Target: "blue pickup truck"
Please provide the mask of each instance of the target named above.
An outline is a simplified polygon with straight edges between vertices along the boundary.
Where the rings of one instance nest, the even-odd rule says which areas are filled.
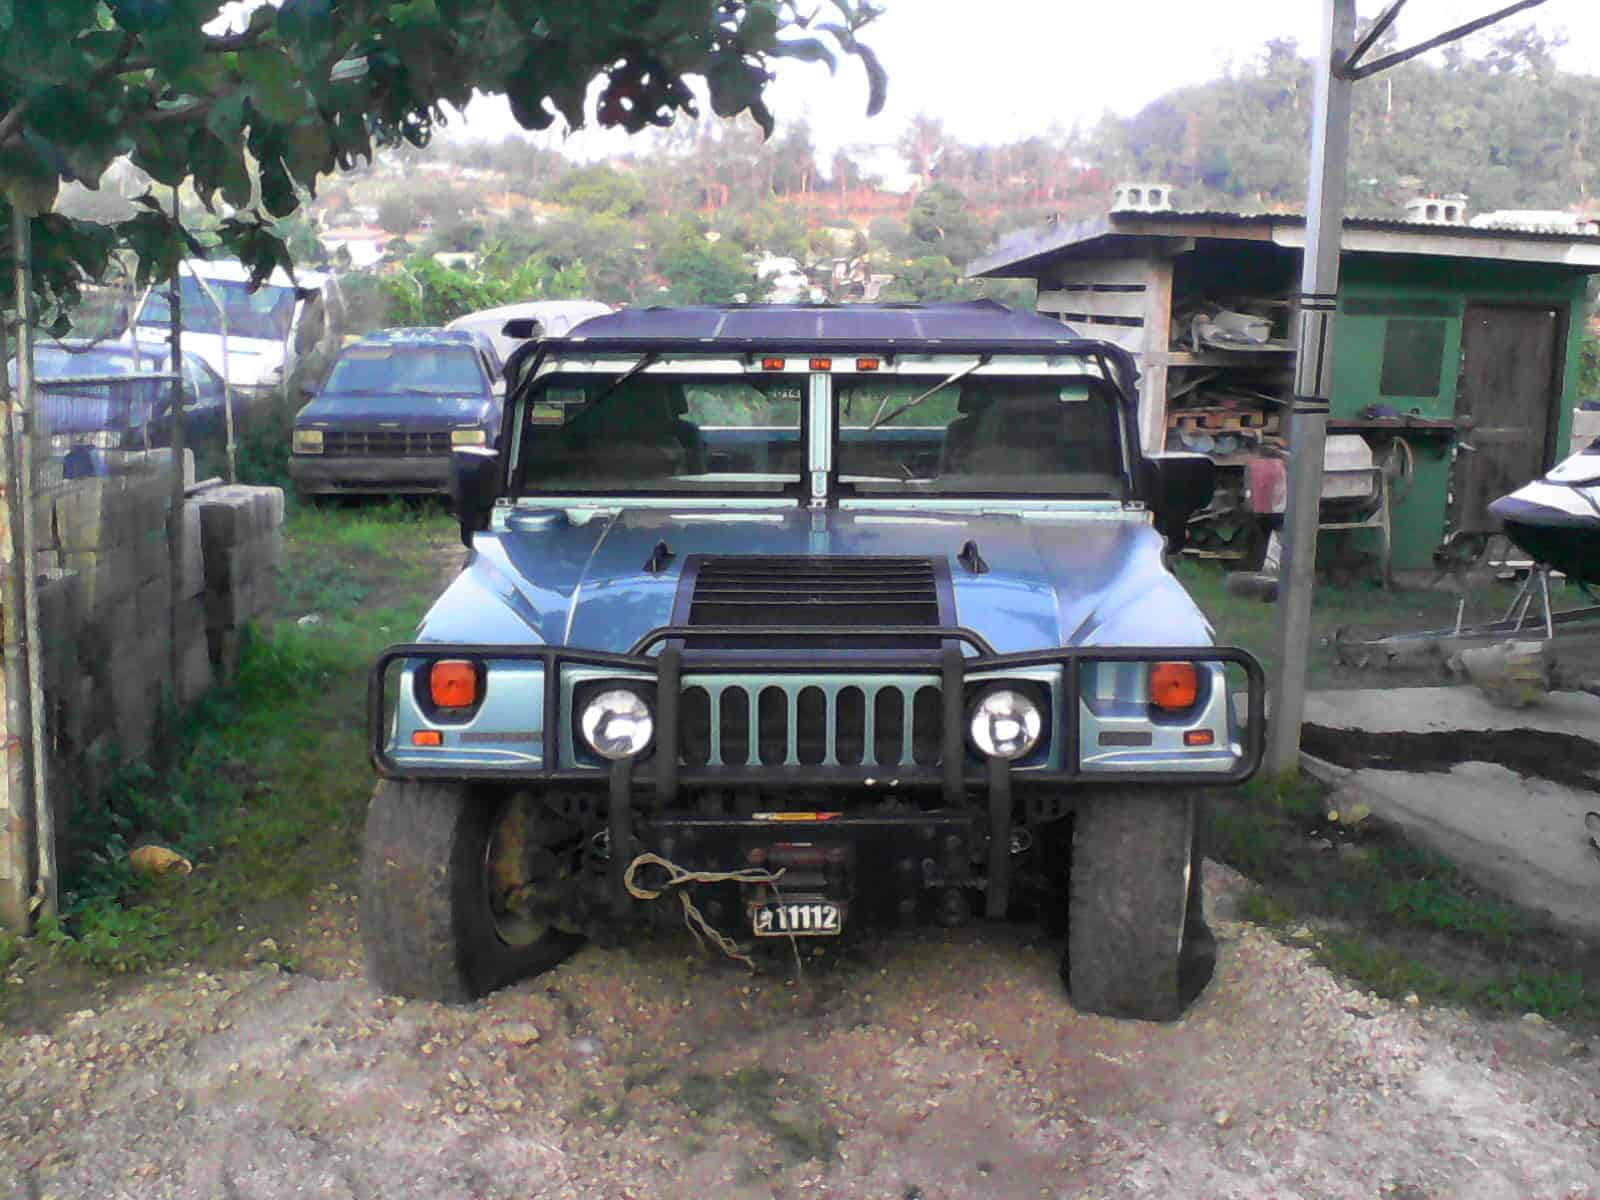
[[[1062,975],[1079,1009],[1136,1018],[1175,1019],[1210,976],[1215,947],[1202,913],[1195,807],[1202,788],[1239,784],[1258,768],[1263,727],[1261,669],[1246,653],[1223,647],[1165,562],[1213,488],[1210,460],[1140,452],[1129,356],[1045,318],[983,302],[926,306],[751,306],[632,310],[601,317],[517,351],[498,445],[457,451],[452,489],[469,560],[407,643],[386,650],[372,672],[371,751],[380,778],[366,824],[361,915],[370,970],[383,989],[459,1001],[553,965],[608,922],[690,922],[724,947],[1030,913],[1067,932]]]

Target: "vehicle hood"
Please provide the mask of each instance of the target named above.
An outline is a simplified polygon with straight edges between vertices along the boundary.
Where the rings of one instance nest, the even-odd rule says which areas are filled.
[[[281,378],[286,358],[286,348],[281,341],[229,335],[225,370],[221,335],[184,330],[182,340],[183,349],[202,358],[233,387],[254,387],[275,383]],[[167,327],[140,325],[138,339],[141,354],[163,353],[169,335]],[[125,333],[120,341],[131,345],[132,337]]]
[[[381,422],[402,422],[409,428],[450,427],[481,423],[490,416],[494,401],[481,394],[341,393],[318,396],[302,409],[295,420],[298,425],[311,425],[321,428],[366,428]]]
[[[426,640],[504,643],[540,642],[603,651],[624,651],[649,630],[672,623],[686,560],[695,555],[928,556],[948,563],[953,622],[978,632],[1000,652],[1092,645],[1209,645],[1213,630],[1162,560],[1162,539],[1139,514],[1081,513],[1028,518],[1007,514],[799,511],[735,514],[626,509],[577,524],[558,512],[538,515],[548,528],[478,534],[466,568],[426,617],[418,634]],[[967,542],[976,541],[985,569],[977,574],[957,560]],[[665,541],[673,556],[659,572],[645,569],[656,546]]]

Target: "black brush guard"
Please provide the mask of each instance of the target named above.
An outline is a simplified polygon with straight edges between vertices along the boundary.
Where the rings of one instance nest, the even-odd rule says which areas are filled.
[[[369,731],[372,763],[383,778],[508,782],[604,782],[610,854],[608,888],[614,916],[626,914],[631,902],[622,880],[630,856],[615,849],[633,846],[638,831],[692,825],[698,818],[673,810],[681,786],[762,787],[864,786],[886,772],[881,766],[686,766],[678,761],[680,683],[686,659],[696,672],[789,673],[816,669],[770,648],[826,639],[832,652],[842,637],[837,629],[669,626],[650,631],[623,655],[548,646],[527,647],[454,643],[394,644],[380,654],[369,679]],[[1029,787],[1118,783],[1152,786],[1225,786],[1246,782],[1260,767],[1265,737],[1265,682],[1261,665],[1247,651],[1228,647],[1069,648],[1001,655],[977,632],[959,627],[886,626],[850,629],[845,638],[873,641],[880,649],[857,651],[838,665],[847,673],[904,672],[909,667],[937,668],[942,699],[939,765],[900,764],[892,772],[899,788],[939,787],[943,807],[913,818],[933,823],[965,810],[968,790],[987,793],[988,914],[1003,916],[1009,886],[1014,777]],[[1082,663],[1091,662],[1154,662],[1174,660],[1238,665],[1249,681],[1242,761],[1229,773],[1080,771],[1076,708]],[[389,669],[397,662],[442,658],[540,662],[544,665],[545,751],[542,767],[512,771],[445,765],[432,768],[396,764],[386,751],[386,685]],[[1065,693],[1074,706],[1072,720],[1057,715],[1052,736],[1060,739],[1060,769],[1030,769],[1018,776],[1004,759],[976,760],[966,750],[964,681],[968,671],[1061,666]],[[605,767],[558,762],[559,738],[547,736],[571,716],[560,712],[560,669],[566,664],[654,673],[657,686],[656,743],[645,760],[618,760]],[[940,650],[910,658],[882,650],[883,639],[943,643]],[[766,644],[750,651],[684,648],[683,642],[701,639]],[[828,830],[828,839],[847,839],[855,821],[847,815]],[[635,793],[649,789],[643,827],[635,824]],[[653,657],[645,652],[664,642],[664,648]]]

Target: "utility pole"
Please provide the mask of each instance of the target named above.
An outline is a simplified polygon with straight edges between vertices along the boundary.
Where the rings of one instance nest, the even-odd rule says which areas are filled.
[[[1295,392],[1290,428],[1289,491],[1285,520],[1276,644],[1277,666],[1272,685],[1266,768],[1277,775],[1297,771],[1311,636],[1311,621],[1327,421],[1331,405],[1335,321],[1347,180],[1351,103],[1354,83],[1543,4],[1547,0],[1520,0],[1412,46],[1369,62],[1363,61],[1393,24],[1409,0],[1391,0],[1357,43],[1355,0],[1323,0],[1321,57],[1315,62],[1316,78]]]
[[[1297,358],[1289,437],[1289,491],[1285,516],[1276,648],[1279,677],[1273,690],[1267,767],[1275,775],[1298,770],[1300,737],[1308,663],[1327,420],[1331,404],[1333,372],[1333,330],[1337,305],[1353,82],[1339,72],[1355,45],[1356,0],[1323,0],[1322,42],[1316,67],[1306,241],[1303,259]]]

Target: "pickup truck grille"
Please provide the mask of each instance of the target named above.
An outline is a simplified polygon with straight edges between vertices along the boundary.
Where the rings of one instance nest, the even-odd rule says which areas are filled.
[[[686,677],[680,707],[679,749],[682,762],[689,766],[878,766],[936,765],[940,758],[940,688],[926,676],[777,680],[767,677]]]
[[[701,559],[694,580],[688,624],[706,626],[839,627],[940,625],[940,608],[933,564],[928,558],[877,556],[720,556]]]
[[[327,456],[364,457],[403,457],[448,455],[451,448],[449,430],[429,431],[403,430],[337,431],[324,431],[323,453]]]

